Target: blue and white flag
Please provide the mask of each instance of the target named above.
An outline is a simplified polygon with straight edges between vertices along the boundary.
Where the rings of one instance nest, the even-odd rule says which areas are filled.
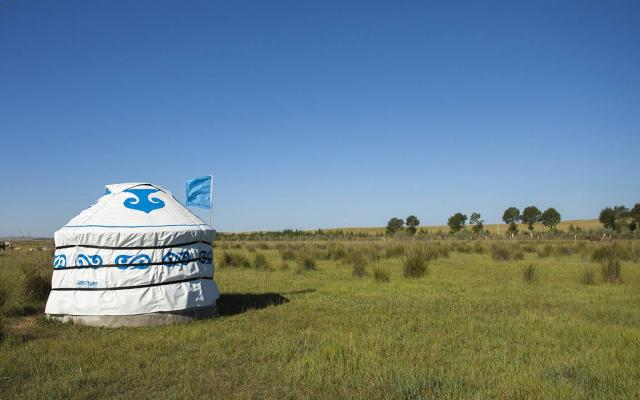
[[[206,209],[211,209],[212,203],[212,194],[213,176],[204,176],[202,177],[195,178],[186,182],[186,205],[189,206],[198,207]]]

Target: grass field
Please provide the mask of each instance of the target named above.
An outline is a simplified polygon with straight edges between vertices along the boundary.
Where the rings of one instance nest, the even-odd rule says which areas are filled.
[[[218,243],[216,279],[221,290],[220,317],[181,325],[147,328],[100,329],[47,322],[41,315],[43,302],[18,293],[29,274],[21,269],[50,268],[48,252],[14,252],[0,257],[0,279],[15,288],[11,308],[5,303],[6,338],[0,345],[0,398],[312,398],[457,398],[464,399],[563,398],[640,398],[640,243],[536,242],[497,243],[485,242],[420,243],[422,259],[409,258],[416,243],[394,242],[298,243]],[[622,281],[607,282],[598,260],[620,262]],[[403,271],[416,263],[427,267],[420,278],[407,278]]]

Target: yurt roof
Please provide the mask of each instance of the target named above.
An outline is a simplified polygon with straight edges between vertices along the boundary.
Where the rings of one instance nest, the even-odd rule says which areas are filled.
[[[120,246],[160,245],[182,240],[213,240],[214,233],[211,228],[179,202],[166,188],[149,183],[122,183],[106,185],[105,194],[91,206],[72,219],[63,227],[55,233],[56,246],[86,244]]]

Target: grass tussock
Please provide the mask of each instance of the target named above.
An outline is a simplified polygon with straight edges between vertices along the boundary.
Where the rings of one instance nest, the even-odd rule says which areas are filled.
[[[491,256],[493,260],[498,261],[507,261],[511,259],[511,252],[509,248],[503,245],[492,244],[491,249]]]
[[[609,259],[602,264],[602,273],[604,281],[611,283],[622,283],[621,276],[621,265],[619,260]]]
[[[408,278],[419,278],[425,275],[428,271],[429,254],[421,246],[412,246],[405,254],[402,263],[404,276]]]
[[[351,257],[350,262],[352,266],[352,276],[355,277],[360,278],[364,276],[366,272],[367,260],[366,255],[362,252],[354,252]]]
[[[487,252],[487,248],[479,241],[475,241],[473,247],[473,252],[476,254],[484,254]]]
[[[491,256],[494,261],[524,260],[524,252],[519,246],[510,244],[493,244],[490,249]]]
[[[254,268],[259,269],[257,270],[271,271],[272,269],[271,265],[265,255],[261,253],[256,253],[253,264]]]
[[[48,298],[51,287],[51,272],[42,269],[30,268],[26,268],[23,270],[24,274],[24,293],[27,299],[33,302],[45,302]]]
[[[594,285],[595,283],[595,274],[592,268],[586,268],[583,273],[582,278],[582,283],[586,285]]]
[[[384,257],[387,258],[399,257],[404,255],[406,250],[406,246],[399,244],[390,244],[392,245],[387,245],[384,251]]]
[[[316,265],[316,261],[311,255],[307,254],[304,254],[299,257],[298,262],[298,268],[299,272],[307,271],[316,270],[317,266]]]
[[[523,278],[524,282],[530,284],[536,281],[537,279],[537,269],[535,265],[533,264],[529,264],[528,266],[523,269]]]
[[[537,253],[538,257],[541,258],[546,258],[551,256],[553,252],[553,246],[549,245],[550,244],[546,244],[540,248],[538,248]]]
[[[251,262],[245,254],[238,252],[224,251],[221,256],[220,260],[218,264],[220,268],[238,267],[242,267],[247,268],[251,266]]]
[[[24,306],[24,301],[22,287],[16,284],[16,282],[11,280],[8,276],[0,274],[0,318],[9,315],[15,315],[21,313]]]
[[[380,267],[377,267],[373,269],[373,276],[375,281],[385,283],[390,281],[390,273],[384,269]]]

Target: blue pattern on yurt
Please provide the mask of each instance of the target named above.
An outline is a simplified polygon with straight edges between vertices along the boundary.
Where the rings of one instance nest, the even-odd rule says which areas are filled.
[[[131,188],[123,191],[135,195],[135,198],[128,198],[122,204],[127,208],[144,212],[149,213],[157,209],[165,208],[165,202],[157,197],[149,197],[151,194],[159,191],[159,189],[137,189]]]

